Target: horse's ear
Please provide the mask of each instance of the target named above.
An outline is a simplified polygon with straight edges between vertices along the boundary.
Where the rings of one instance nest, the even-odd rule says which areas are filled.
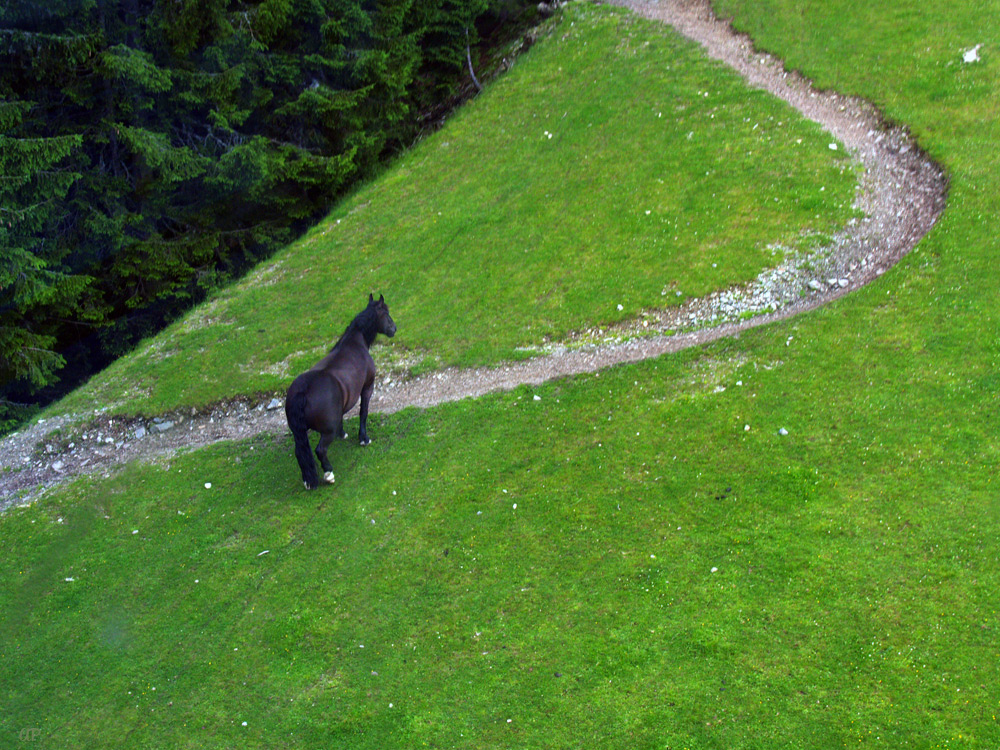
[[[380,295],[379,302],[380,303],[384,304],[384,297],[381,293]]]
[[[372,292],[369,295],[369,303],[370,303],[374,301]]]

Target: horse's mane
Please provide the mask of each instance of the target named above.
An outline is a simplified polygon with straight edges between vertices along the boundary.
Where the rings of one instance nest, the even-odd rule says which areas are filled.
[[[345,340],[355,332],[361,332],[368,347],[373,343],[378,331],[377,327],[378,323],[376,305],[370,304],[357,315],[347,327],[344,332],[330,351],[331,354],[337,351],[341,346]]]

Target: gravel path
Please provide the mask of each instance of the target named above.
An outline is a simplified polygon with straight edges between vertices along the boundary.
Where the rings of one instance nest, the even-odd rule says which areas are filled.
[[[773,93],[828,130],[865,167],[855,202],[865,215],[841,232],[821,257],[795,257],[765,272],[749,285],[719,292],[668,311],[647,311],[637,321],[614,328],[583,332],[529,360],[489,368],[444,370],[403,382],[384,380],[376,385],[371,410],[390,413],[408,406],[425,407],[652,357],[708,342],[812,309],[841,296],[876,278],[913,248],[943,212],[948,185],[942,170],[923,153],[903,129],[888,125],[874,107],[858,99],[815,90],[804,78],[783,68],[780,60],[754,50],[751,41],[714,16],[707,0],[609,0],[644,16],[663,21],[704,46],[709,56],[724,61],[755,86]],[[108,474],[118,466],[140,457],[151,458],[220,441],[245,438],[262,432],[283,433],[287,428],[279,401],[253,402],[242,398],[207,411],[166,414],[157,421],[101,417],[80,429],[62,417],[35,424],[0,441],[0,510],[36,499],[44,490],[80,473]],[[743,320],[748,312],[760,313]]]

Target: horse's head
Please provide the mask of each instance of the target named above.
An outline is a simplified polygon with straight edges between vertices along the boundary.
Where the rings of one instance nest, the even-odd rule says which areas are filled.
[[[384,297],[380,294],[379,300],[375,301],[371,293],[369,296],[369,306],[374,308],[376,314],[377,326],[377,332],[389,337],[393,337],[396,331],[396,325],[390,316],[388,308],[384,301]]]

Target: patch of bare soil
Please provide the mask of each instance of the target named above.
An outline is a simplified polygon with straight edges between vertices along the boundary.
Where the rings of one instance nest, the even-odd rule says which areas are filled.
[[[398,383],[383,377],[372,400],[371,410],[390,413],[408,406],[426,408],[445,402],[636,361],[695,346],[809,310],[839,297],[875,279],[912,249],[934,224],[944,208],[948,185],[943,171],[922,152],[904,129],[888,124],[874,107],[859,99],[818,91],[800,75],[785,70],[780,60],[755,50],[750,39],[715,17],[707,0],[610,0],[646,17],[663,21],[704,46],[708,54],[732,66],[752,85],[777,95],[832,134],[864,168],[855,203],[865,216],[844,229],[819,256],[791,258],[746,286],[725,290],[671,309],[646,311],[634,322],[611,329],[582,332],[559,345],[543,347],[538,357],[495,367],[464,370],[448,369]],[[118,466],[138,458],[150,459],[224,440],[243,439],[263,432],[282,433],[287,429],[279,398],[256,401],[239,399],[205,411],[169,414],[150,420],[100,417],[79,428],[77,419],[57,418],[33,425],[0,441],[0,510],[35,499],[48,488],[80,473],[108,474]]]

